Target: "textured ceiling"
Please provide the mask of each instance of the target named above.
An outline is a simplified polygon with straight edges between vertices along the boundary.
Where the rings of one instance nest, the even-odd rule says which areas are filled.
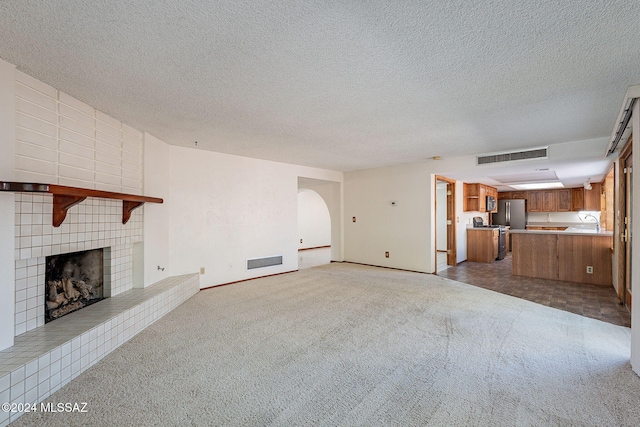
[[[147,131],[167,143],[216,151],[344,171],[427,159],[433,156],[451,157],[605,137],[611,133],[626,87],[640,83],[640,3],[636,0],[526,1],[331,1],[317,2],[286,0],[277,1],[143,0],[5,0],[0,3],[0,57],[33,76],[141,130]]]

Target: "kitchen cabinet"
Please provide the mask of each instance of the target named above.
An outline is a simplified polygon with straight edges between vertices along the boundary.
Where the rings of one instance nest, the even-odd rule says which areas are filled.
[[[499,246],[499,229],[495,228],[478,228],[476,229],[467,229],[467,261],[474,262],[482,262],[489,263],[494,261],[498,256]]]
[[[572,194],[572,211],[579,211],[584,209],[584,189],[582,188],[573,188],[572,190],[571,188]]]
[[[476,183],[470,184],[464,183],[464,202],[463,211],[469,211],[486,212],[486,196],[491,196],[497,199],[498,193],[496,188],[482,184]],[[496,208],[490,212],[494,213],[497,212],[497,203]]]
[[[511,235],[512,243],[512,273],[515,275],[607,286],[612,286],[612,262],[610,249],[612,242],[612,236],[600,234],[572,234],[565,231],[532,232],[512,231]],[[587,266],[592,267],[592,273],[586,273]]]
[[[572,211],[579,211],[583,210],[590,211],[601,211],[601,197],[602,187],[600,183],[591,183],[592,188],[590,191],[583,188],[572,188]]]
[[[558,208],[558,195],[556,190],[541,190],[541,196],[542,212],[556,212]]]
[[[557,190],[557,212],[567,212],[572,210],[572,189],[563,189],[561,190]]]
[[[538,212],[542,211],[542,193],[539,189],[534,191],[527,191],[527,212]]]

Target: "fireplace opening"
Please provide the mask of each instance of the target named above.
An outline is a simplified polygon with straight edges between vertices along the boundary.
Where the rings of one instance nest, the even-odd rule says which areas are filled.
[[[104,299],[104,262],[103,249],[95,249],[86,251],[62,254],[46,257],[45,288],[45,324],[72,312],[76,311]]]

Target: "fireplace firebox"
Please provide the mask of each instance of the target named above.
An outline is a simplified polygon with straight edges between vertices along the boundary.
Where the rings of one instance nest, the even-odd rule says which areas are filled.
[[[72,312],[79,310],[104,299],[104,260],[103,249],[95,249],[86,251],[62,254],[46,257],[45,285],[45,324]]]

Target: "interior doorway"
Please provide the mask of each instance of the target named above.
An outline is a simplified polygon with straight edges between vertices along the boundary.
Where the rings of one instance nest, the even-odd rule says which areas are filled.
[[[633,208],[633,167],[632,144],[632,137],[630,137],[620,156],[619,180],[620,210],[622,217],[620,220],[620,253],[618,259],[618,294],[621,302],[631,311],[632,303],[632,234]]]
[[[298,268],[305,268],[310,266],[321,265],[316,262],[327,263],[334,261],[344,261],[343,254],[342,201],[342,183],[305,177],[298,177],[298,236],[297,240],[298,254]]]
[[[299,189],[298,194],[298,237],[299,241],[298,252],[298,269],[303,269],[331,263],[331,219],[328,207],[322,197],[316,192],[310,189]]]
[[[434,249],[435,259],[435,274],[457,264],[455,214],[455,181],[441,176],[436,176],[435,185],[435,245]]]

